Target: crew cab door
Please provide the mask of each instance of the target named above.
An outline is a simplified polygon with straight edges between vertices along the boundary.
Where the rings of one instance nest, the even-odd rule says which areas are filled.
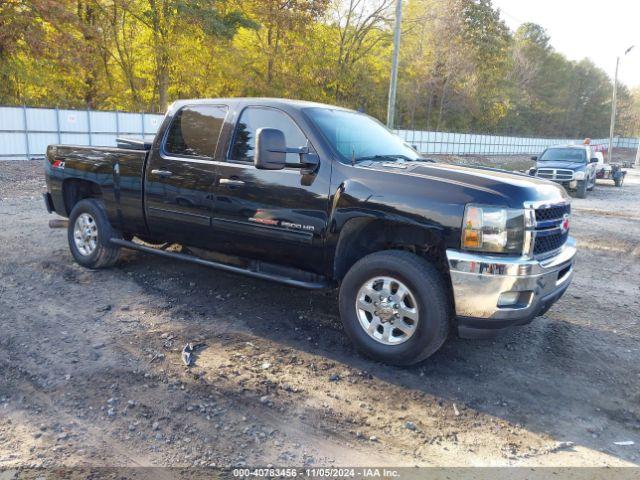
[[[207,247],[211,239],[211,218],[215,200],[211,193],[216,177],[216,168],[214,160],[220,134],[228,108],[224,105],[213,105],[199,104],[184,106],[174,114],[158,150],[152,151],[145,171],[145,210],[149,228],[153,236],[163,240],[180,242],[189,245]]]
[[[328,201],[331,166],[329,161],[322,162],[314,172],[302,174],[300,168],[289,168],[273,171],[256,169],[253,163],[255,148],[256,131],[261,128],[274,128],[283,131],[288,147],[308,146],[312,152],[313,147],[302,130],[288,114],[277,108],[258,106],[248,106],[241,111],[232,136],[226,160],[218,163],[218,178],[214,190],[216,200],[212,223],[215,236],[225,241],[227,251],[242,256],[295,267],[318,273],[322,272],[323,240],[328,221]],[[287,162],[300,162],[300,154],[287,154]]]

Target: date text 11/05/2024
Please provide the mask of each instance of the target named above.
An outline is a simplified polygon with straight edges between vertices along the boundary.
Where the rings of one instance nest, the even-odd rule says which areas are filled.
[[[232,473],[234,477],[243,478],[248,478],[252,477],[259,478],[293,478],[297,477],[304,478],[328,478],[326,479],[337,478],[343,479],[350,478],[401,478],[402,475],[398,469],[368,467],[352,468],[325,468],[321,467],[317,468],[277,468],[246,468],[234,469]]]

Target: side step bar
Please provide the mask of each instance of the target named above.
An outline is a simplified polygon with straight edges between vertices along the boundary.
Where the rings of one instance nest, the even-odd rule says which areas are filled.
[[[63,229],[64,227],[64,229],[68,228],[69,223],[69,219],[61,219],[55,218],[57,219],[53,219],[49,220],[49,228],[54,229],[59,229],[57,228]]]
[[[331,286],[325,281],[306,281],[288,277],[225,264],[204,259],[183,253],[173,252],[158,249],[122,239],[112,238],[111,243],[127,248],[170,258],[189,262],[230,272],[261,279],[273,281],[296,287],[308,289],[325,289]]]

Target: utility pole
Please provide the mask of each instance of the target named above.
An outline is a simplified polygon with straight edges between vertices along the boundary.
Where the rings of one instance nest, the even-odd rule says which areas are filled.
[[[613,139],[614,133],[616,112],[617,90],[617,80],[619,63],[620,57],[616,57],[616,64],[614,80],[613,87],[611,112],[610,129],[609,141],[608,148],[608,162],[611,163],[612,161],[612,157]]]
[[[613,140],[615,124],[616,112],[617,90],[617,81],[620,58],[619,55],[616,59],[616,65],[613,85],[612,102],[611,113],[610,130],[608,150],[608,162],[611,163],[612,159]],[[634,44],[627,49],[625,51],[623,56],[625,56],[634,48]]]
[[[394,43],[391,74],[389,92],[387,114],[387,126],[390,130],[394,128],[395,118],[395,108],[396,98],[397,82],[398,64],[400,43],[401,29],[402,0],[396,0],[394,32]]]

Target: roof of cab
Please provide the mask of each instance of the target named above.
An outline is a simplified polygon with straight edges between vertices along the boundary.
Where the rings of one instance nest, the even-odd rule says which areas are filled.
[[[551,145],[546,148],[567,148],[584,149],[588,147],[590,147],[590,145],[578,144],[564,144],[562,145]]]
[[[277,107],[298,108],[311,108],[315,107],[341,110],[348,111],[353,111],[353,110],[338,106],[309,101],[279,98],[261,97],[238,97],[234,98],[213,98],[177,100],[172,105],[173,108],[178,108],[187,105],[199,104],[220,103],[231,105],[235,105],[239,104],[246,105],[256,105]]]

